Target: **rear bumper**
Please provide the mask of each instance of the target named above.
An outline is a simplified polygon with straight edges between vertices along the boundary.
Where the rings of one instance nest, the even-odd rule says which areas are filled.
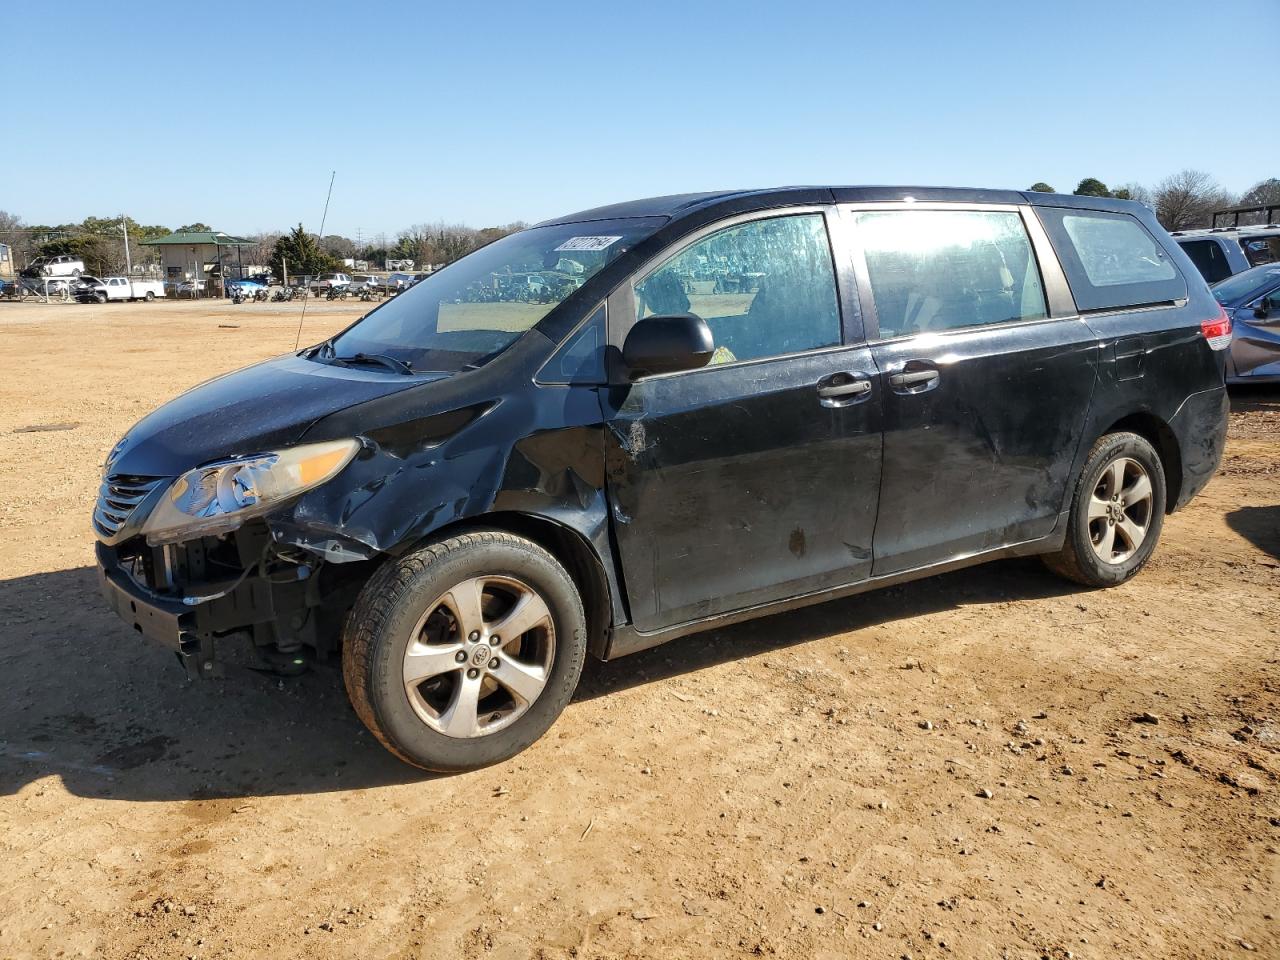
[[[1225,446],[1229,400],[1225,386],[1189,395],[1170,421],[1170,428],[1176,437],[1181,456],[1181,483],[1178,497],[1171,509],[1175,510],[1184,506],[1199,493],[1217,471]]]

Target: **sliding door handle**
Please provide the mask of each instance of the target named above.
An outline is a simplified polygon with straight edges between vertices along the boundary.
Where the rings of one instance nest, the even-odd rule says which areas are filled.
[[[939,372],[935,370],[919,370],[890,375],[890,385],[894,387],[917,387],[935,382],[939,379]]]

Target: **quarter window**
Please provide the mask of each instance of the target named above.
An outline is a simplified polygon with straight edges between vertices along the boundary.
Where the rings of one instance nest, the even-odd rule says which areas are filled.
[[[1038,211],[1067,275],[1077,307],[1083,311],[1105,310],[1177,301],[1187,296],[1187,285],[1158,241],[1136,218],[1127,214],[1079,209],[1037,207]]]
[[[716,350],[711,364],[782,355],[839,344],[842,336],[832,257],[822,214],[800,214],[752,221],[713,233],[680,251],[635,285],[636,317],[692,313],[705,320],[713,333]]]
[[[860,213],[856,218],[859,238],[864,250],[879,322],[879,337],[887,339],[927,332],[1045,318],[1046,306],[1041,277],[1021,217],[1017,212],[903,210]]]

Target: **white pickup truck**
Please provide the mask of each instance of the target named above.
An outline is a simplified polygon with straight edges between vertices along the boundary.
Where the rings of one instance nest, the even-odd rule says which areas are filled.
[[[144,281],[134,280],[124,277],[109,277],[101,279],[90,275],[81,275],[73,288],[72,293],[78,301],[104,303],[111,301],[153,300],[157,297],[165,297],[165,292],[163,281]]]

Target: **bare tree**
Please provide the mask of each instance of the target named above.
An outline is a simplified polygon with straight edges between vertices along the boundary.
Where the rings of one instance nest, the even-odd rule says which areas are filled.
[[[1133,200],[1153,209],[1155,208],[1155,199],[1151,191],[1143,185],[1136,182],[1131,181],[1120,185],[1114,189],[1113,194],[1117,198]]]
[[[243,248],[242,255],[245,262],[257,266],[270,264],[274,256],[275,245],[282,235],[276,231],[269,231],[255,234],[248,237],[254,242],[252,247]]]
[[[0,209],[0,242],[9,246],[14,260],[11,266],[16,270],[20,264],[25,264],[32,256],[31,230],[25,227],[21,217]]]
[[[1185,169],[1162,180],[1154,192],[1155,208],[1158,220],[1169,231],[1211,226],[1213,210],[1233,205],[1234,197],[1224,189],[1206,172],[1193,169]]]
[[[1256,206],[1274,204],[1280,204],[1280,179],[1270,177],[1255,184],[1240,198],[1240,206]],[[1240,219],[1241,225],[1252,224],[1258,224],[1266,222],[1266,217],[1264,213],[1259,212],[1250,214],[1241,214]]]

